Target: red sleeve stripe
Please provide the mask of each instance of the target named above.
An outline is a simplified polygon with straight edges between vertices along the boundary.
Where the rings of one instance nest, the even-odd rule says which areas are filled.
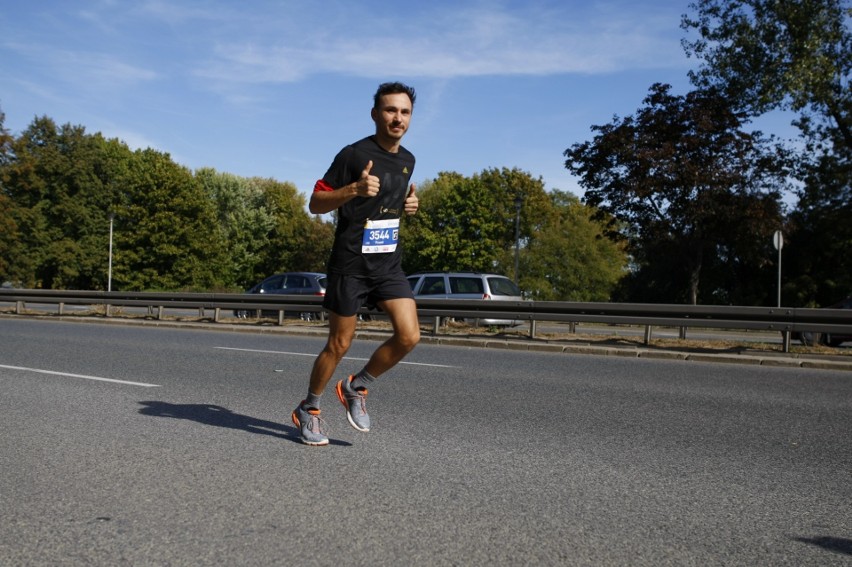
[[[334,189],[328,184],[323,180],[321,179],[316,182],[313,190],[314,192],[325,191],[333,191]]]

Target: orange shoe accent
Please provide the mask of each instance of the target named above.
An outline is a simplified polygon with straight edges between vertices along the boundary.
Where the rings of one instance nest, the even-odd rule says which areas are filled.
[[[341,380],[336,384],[335,389],[337,395],[340,401],[344,406],[348,408],[342,388],[343,386],[343,381]],[[347,379],[351,381],[352,377],[351,376]]]

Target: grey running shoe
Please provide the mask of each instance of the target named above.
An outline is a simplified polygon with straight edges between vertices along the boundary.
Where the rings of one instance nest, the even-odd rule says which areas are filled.
[[[301,402],[298,407],[292,412],[292,421],[300,429],[301,439],[305,444],[313,446],[323,446],[328,444],[329,440],[325,433],[325,426],[320,414],[320,410],[315,408],[305,408]]]
[[[365,401],[368,393],[367,389],[355,390],[350,388],[350,383],[355,376],[351,376],[338,382],[336,386],[336,391],[339,399],[346,409],[347,418],[352,427],[359,431],[366,432],[370,431],[370,419],[366,409]]]

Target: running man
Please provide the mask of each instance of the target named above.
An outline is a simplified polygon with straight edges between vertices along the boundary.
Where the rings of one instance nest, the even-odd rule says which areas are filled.
[[[329,330],[327,343],[314,362],[307,396],[292,413],[292,421],[299,427],[302,441],[309,445],[327,445],[329,441],[321,417],[321,397],[338,365],[350,347],[356,328],[358,310],[363,306],[377,306],[389,317],[393,330],[392,336],[378,347],[361,371],[337,382],[335,391],[345,410],[350,425],[360,432],[370,431],[370,420],[365,404],[369,385],[399,362],[420,342],[420,332],[414,297],[401,266],[401,249],[399,245],[399,227],[402,214],[415,214],[419,206],[414,184],[409,185],[415,163],[414,155],[400,144],[408,129],[416,96],[414,89],[399,82],[381,84],[375,94],[371,117],[375,124],[375,134],[345,147],[338,153],[324,177],[316,183],[309,204],[310,213],[323,214],[337,210],[337,226],[328,268],[328,285],[323,305],[329,312]]]

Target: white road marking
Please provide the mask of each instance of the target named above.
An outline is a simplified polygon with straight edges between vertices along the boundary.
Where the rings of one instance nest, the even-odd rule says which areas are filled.
[[[1,368],[39,373],[44,374],[68,377],[107,382],[128,385],[144,387],[160,387],[160,385],[145,383],[120,380],[87,375],[69,373],[24,367],[5,365],[0,365]]]
[[[304,353],[280,351],[253,349],[249,349],[226,347],[213,347],[217,349],[236,351],[285,355],[298,356],[316,357],[318,353]],[[420,363],[403,361],[398,364],[406,365],[432,367],[441,368],[461,368],[457,366],[425,363]],[[354,360],[365,361],[369,360],[368,358],[350,357],[344,357],[345,360]]]

